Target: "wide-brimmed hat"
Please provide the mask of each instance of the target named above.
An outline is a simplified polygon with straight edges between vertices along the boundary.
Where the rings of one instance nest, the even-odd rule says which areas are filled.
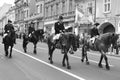
[[[63,16],[60,15],[59,18],[59,20],[63,20]]]

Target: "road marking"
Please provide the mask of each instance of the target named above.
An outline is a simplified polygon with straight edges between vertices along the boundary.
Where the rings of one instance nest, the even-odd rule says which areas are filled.
[[[27,54],[21,51],[14,48],[13,47],[14,50],[26,56],[31,58],[44,64],[55,69],[67,74],[77,79],[81,80],[85,80],[85,79],[74,74],[60,68],[50,64],[37,58]]]

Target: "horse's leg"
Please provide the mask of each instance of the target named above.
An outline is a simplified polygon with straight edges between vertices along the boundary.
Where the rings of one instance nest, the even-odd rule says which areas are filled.
[[[12,58],[12,50],[13,46],[11,46],[10,49],[10,53],[9,58]]]
[[[116,53],[118,56],[119,53],[119,49],[117,45],[116,47]]]
[[[82,57],[81,62],[84,62],[85,55],[85,51],[86,52],[84,48],[85,48],[83,45],[82,50]]]
[[[51,64],[53,64],[52,58],[53,52],[55,49],[53,46],[49,46],[49,59]]]
[[[29,43],[23,40],[23,47],[25,54],[27,51],[27,44]]]
[[[63,54],[65,55],[65,58],[67,62],[67,69],[71,69],[71,66],[69,65],[69,61],[67,53]]]
[[[108,63],[108,59],[105,53],[104,57],[106,64],[106,69],[109,70],[110,70],[109,64]]]
[[[5,44],[4,44],[5,56],[8,56],[8,49],[9,47]]]
[[[87,54],[87,50],[85,53],[86,60],[86,64],[89,65],[90,64],[88,60]]]
[[[37,53],[36,48],[36,44],[34,44],[34,49],[33,53],[36,54]]]
[[[103,67],[101,63],[102,63],[103,55],[102,53],[101,56],[98,66],[101,68]]]
[[[62,64],[64,68],[66,66],[65,61],[65,52],[64,54]]]

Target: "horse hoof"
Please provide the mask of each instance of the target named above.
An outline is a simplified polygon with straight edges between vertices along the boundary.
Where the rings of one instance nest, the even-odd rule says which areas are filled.
[[[71,69],[71,66],[67,66],[67,69]]]
[[[82,60],[81,58],[81,62],[84,62],[83,58]]]
[[[87,60],[86,64],[89,65],[90,64]]]
[[[9,58],[12,58],[12,56],[9,56]]]
[[[38,52],[35,51],[32,53],[36,54]]]
[[[5,54],[6,58],[8,55],[9,54]]]
[[[99,68],[103,68],[102,64],[98,64]]]
[[[47,59],[50,60],[50,57]]]
[[[110,70],[110,67],[108,66],[105,67],[107,68],[105,69]]]
[[[51,64],[53,64],[53,61],[50,61]]]
[[[25,51],[24,49],[24,53],[27,53],[26,49]]]
[[[67,66],[65,65],[67,64],[63,64],[63,67]]]

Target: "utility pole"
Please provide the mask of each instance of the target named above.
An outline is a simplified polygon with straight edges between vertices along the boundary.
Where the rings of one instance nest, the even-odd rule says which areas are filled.
[[[94,5],[95,3],[94,10],[94,22],[96,22],[96,0],[94,0]]]

